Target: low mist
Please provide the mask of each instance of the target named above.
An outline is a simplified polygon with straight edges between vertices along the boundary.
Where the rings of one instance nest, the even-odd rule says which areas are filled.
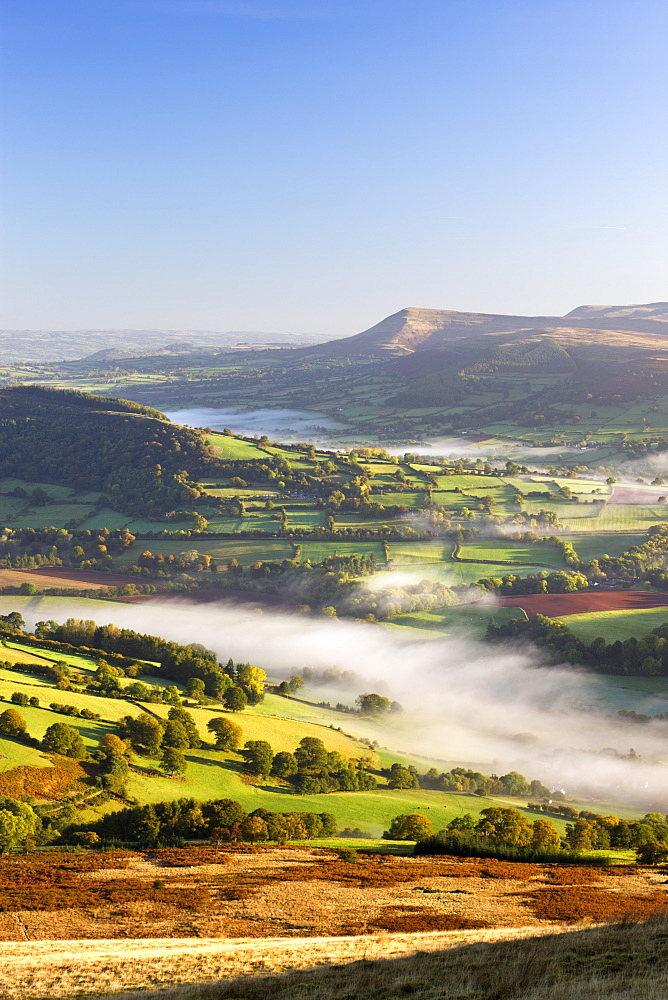
[[[349,705],[362,690],[377,690],[381,683],[389,697],[400,702],[405,712],[382,721],[333,717],[333,724],[402,752],[420,755],[441,762],[443,770],[457,763],[500,774],[513,768],[572,794],[586,794],[664,809],[668,783],[668,722],[632,723],[608,717],[595,707],[604,701],[607,679],[565,667],[546,666],[540,652],[531,646],[520,651],[473,641],[464,634],[439,640],[409,641],[399,632],[376,625],[246,609],[227,602],[197,606],[158,599],[149,603],[95,609],[99,625],[110,622],[184,643],[198,642],[216,651],[222,660],[250,661],[278,679],[307,668],[351,670],[365,680],[363,689],[349,692]],[[23,613],[30,627],[46,613],[38,598]],[[80,604],[59,605],[59,619],[82,616]],[[317,702],[327,697],[318,686],[303,694]],[[664,711],[668,704],[658,699],[650,706],[655,714]],[[624,757],[632,746],[641,759]]]
[[[173,422],[196,428],[208,428],[219,432],[228,427],[233,433],[248,437],[267,436],[272,442],[288,444],[292,442],[312,444],[325,450],[347,450],[355,446],[376,446],[378,442],[367,440],[356,428],[345,425],[323,413],[314,411],[291,409],[189,408],[165,413]],[[509,458],[525,460],[534,463],[540,460],[583,449],[566,446],[539,448],[503,443],[488,443],[477,438],[463,436],[427,438],[417,444],[401,443],[396,445],[382,444],[383,449],[390,455],[401,457],[408,451],[421,454],[436,461],[440,459],[479,458],[502,462]]]

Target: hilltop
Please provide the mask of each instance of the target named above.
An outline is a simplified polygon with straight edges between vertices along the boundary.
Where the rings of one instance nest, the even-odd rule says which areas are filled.
[[[643,342],[648,337],[668,337],[668,302],[623,307],[579,306],[565,317],[505,315],[410,307],[388,316],[369,329],[353,336],[302,349],[310,354],[336,357],[364,354],[410,353],[414,351],[443,350],[459,340],[507,334],[511,340],[523,340],[527,335],[548,334],[579,344],[592,340],[596,342],[609,336],[621,345],[630,338],[633,343]]]

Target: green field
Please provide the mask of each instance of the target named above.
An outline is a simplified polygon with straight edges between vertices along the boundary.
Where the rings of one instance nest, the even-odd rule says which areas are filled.
[[[615,533],[605,532],[595,533],[591,532],[587,534],[563,534],[559,537],[571,543],[582,561],[586,562],[604,555],[618,556],[633,546],[641,544],[648,538],[646,532],[623,532]]]
[[[220,457],[235,460],[267,459],[268,451],[251,441],[222,434],[206,434],[206,441],[216,452]]]
[[[558,619],[562,621],[577,635],[586,640],[592,640],[600,636],[604,637],[608,643],[633,637],[639,638],[656,628],[668,622],[668,607],[660,608],[637,609],[587,613],[565,616]]]
[[[581,506],[576,510],[574,505],[570,505],[569,513],[559,513],[560,519],[568,529],[573,531],[602,532],[618,531],[635,532],[646,532],[651,525],[665,522],[668,512],[665,507],[639,505],[598,505],[599,515],[592,515],[592,506]]]
[[[433,563],[437,564],[444,561],[451,562],[452,542],[433,541],[408,542],[392,542],[389,546],[390,558],[394,567],[418,563]]]
[[[596,674],[588,677],[588,689],[587,697],[591,705],[608,713],[615,713],[621,709],[631,710],[650,715],[659,715],[668,711],[668,677],[645,677]]]
[[[0,614],[7,614],[13,611],[17,611],[24,615],[37,614],[37,620],[46,620],[52,617],[63,618],[71,615],[76,617],[87,618],[93,618],[106,624],[113,616],[113,608],[119,606],[126,607],[120,602],[87,598],[44,596],[25,597],[21,596],[0,596]]]
[[[409,637],[419,638],[421,633],[436,638],[443,636],[460,634],[472,639],[483,639],[489,621],[492,617],[497,624],[516,618],[525,618],[523,612],[517,608],[496,607],[492,605],[470,604],[436,609],[432,611],[400,615],[385,626]]]
[[[117,566],[129,566],[136,562],[140,555],[147,550],[155,554],[176,555],[195,550],[201,554],[209,555],[218,562],[225,564],[233,557],[243,564],[248,565],[259,560],[278,561],[292,558],[293,548],[289,541],[281,539],[209,539],[203,538],[193,539],[185,538],[180,540],[172,539],[151,539],[136,542],[125,550],[117,560]]]
[[[555,568],[566,568],[560,549],[554,546],[544,544],[528,545],[510,540],[494,540],[478,541],[474,540],[462,543],[460,554],[460,559],[487,560],[500,563],[505,561],[522,565],[530,565],[551,566]]]
[[[356,554],[368,556],[373,554],[379,566],[383,565],[385,561],[383,550],[380,542],[338,540],[332,541],[305,541],[300,543],[302,552],[302,562],[309,560],[313,563],[317,563],[330,556],[347,556]]]

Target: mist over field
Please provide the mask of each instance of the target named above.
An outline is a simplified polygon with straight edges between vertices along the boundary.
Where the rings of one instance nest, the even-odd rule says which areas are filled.
[[[353,716],[343,727],[391,746],[393,750],[429,757],[446,765],[469,764],[502,773],[514,768],[573,794],[593,794],[650,807],[668,793],[668,767],[665,763],[667,724],[659,721],[641,726],[605,716],[591,708],[601,696],[606,680],[568,667],[546,666],[538,649],[492,648],[462,635],[440,640],[412,641],[373,625],[254,610],[225,602],[198,606],[157,600],[139,605],[112,605],[96,614],[98,624],[113,623],[183,643],[198,642],[216,651],[222,660],[248,661],[265,669],[272,678],[282,678],[310,667],[317,671],[336,667],[360,675],[359,686],[343,695],[341,689],[306,688],[305,696],[312,700],[353,701],[362,691],[379,690],[401,703],[405,712],[378,722]],[[63,606],[59,619],[81,616],[80,606]],[[31,628],[41,616],[37,608],[23,612]],[[632,745],[640,759],[625,756]]]
[[[228,428],[236,434],[248,437],[266,436],[274,442],[296,441],[315,445],[324,449],[347,450],[363,440],[351,439],[357,432],[325,414],[309,410],[254,408],[195,408],[166,411],[167,416],[174,422],[195,428],[209,428],[217,432]],[[408,451],[426,451],[435,459],[481,458],[502,461],[510,458],[534,462],[579,450],[568,446],[536,448],[507,443],[502,444],[472,440],[463,435],[459,437],[444,437],[426,438],[417,444],[404,443],[395,445],[385,443],[381,445],[388,454],[401,457]],[[344,440],[337,432],[350,435],[350,439]]]
[[[189,408],[165,413],[173,422],[193,427],[206,427],[218,432],[228,428],[235,433],[250,437],[266,435],[272,440],[288,437],[308,443],[323,442],[323,430],[335,431],[342,428],[341,424],[324,414],[313,411],[291,409]]]

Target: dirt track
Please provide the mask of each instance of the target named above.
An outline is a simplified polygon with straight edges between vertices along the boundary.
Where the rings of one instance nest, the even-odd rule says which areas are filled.
[[[502,597],[498,599],[498,604],[503,607],[520,607],[529,615],[540,614],[550,617],[557,617],[575,614],[624,610],[636,610],[668,606],[668,594],[628,590],[597,590],[566,594],[545,594],[511,597]]]

